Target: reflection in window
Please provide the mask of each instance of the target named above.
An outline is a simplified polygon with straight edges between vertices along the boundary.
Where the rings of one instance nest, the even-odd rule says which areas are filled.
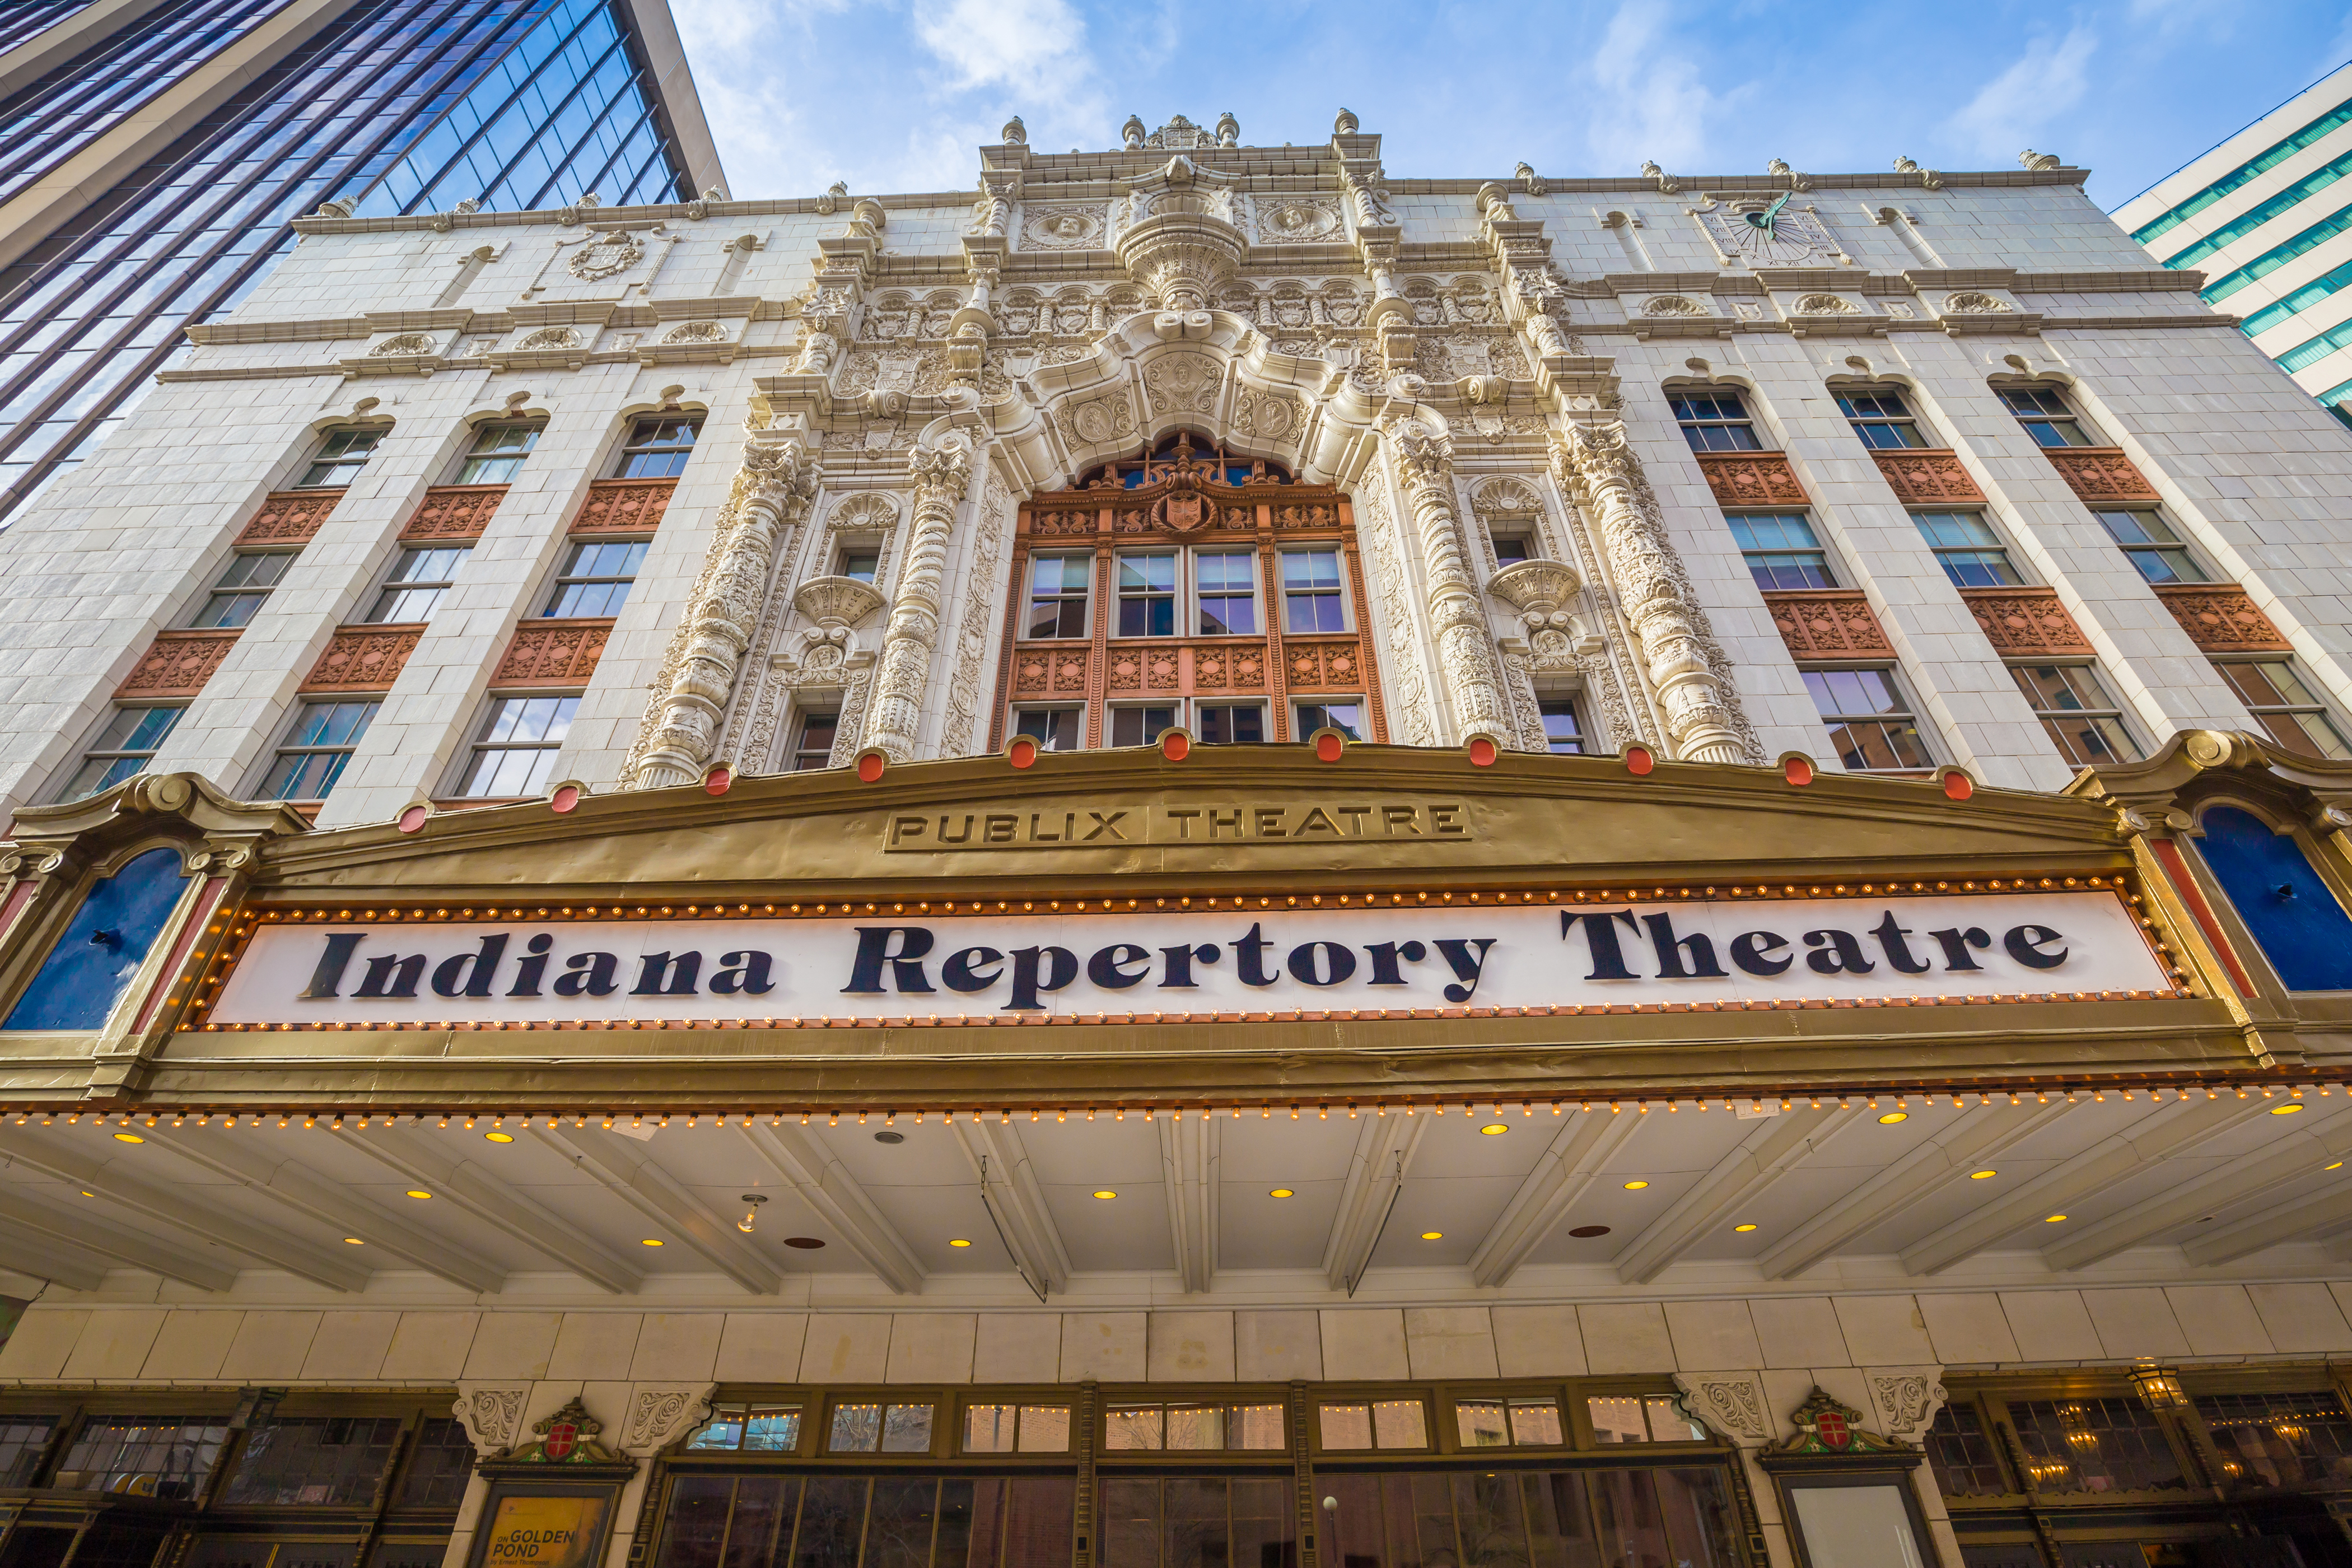
[[[1258,631],[1255,616],[1254,556],[1249,552],[1203,552],[1194,557],[1200,636],[1252,635]]]
[[[1083,742],[1083,710],[1074,707],[1023,710],[1016,713],[1015,734],[1034,740],[1043,751],[1072,751],[1079,749]]]
[[[1337,1474],[1318,1476],[1318,1488],[1338,1504],[1326,1517],[1332,1540],[1322,1560],[1353,1568],[1433,1568],[1441,1563],[1468,1568],[1734,1568],[1742,1563],[1729,1490],[1721,1467],[1690,1468],[1483,1473]]]
[[[1582,754],[1585,750],[1585,742],[1574,700],[1567,698],[1539,700],[1538,707],[1545,732],[1548,752],[1557,754]]]
[[[460,1421],[446,1417],[425,1420],[420,1426],[415,1444],[402,1478],[394,1506],[401,1508],[456,1508],[461,1501],[476,1459],[476,1451]]]
[[[1950,581],[1959,587],[1984,587],[2014,585],[2022,582],[2000,537],[1980,514],[1970,512],[1914,512],[1909,515]]]
[[[1338,552],[1333,551],[1302,551],[1286,552],[1281,557],[1286,632],[1294,634],[1334,633],[1347,630],[1342,600]]]
[[[1196,710],[1201,741],[1208,744],[1258,743],[1264,741],[1263,708],[1256,704],[1200,704]]]
[[[1093,563],[1089,558],[1077,556],[1045,556],[1032,560],[1029,609],[1023,635],[1029,638],[1069,638],[1087,637],[1087,587]]]
[[[526,798],[539,795],[549,782],[580,700],[576,695],[495,698],[481,726],[457,794],[466,798]]]
[[[49,1483],[58,1489],[105,1492],[129,1496],[182,1500],[194,1499],[222,1454],[229,1432],[225,1420],[122,1417],[96,1417],[86,1424]]]
[[[1597,1443],[1700,1442],[1709,1440],[1705,1427],[1684,1413],[1672,1397],[1630,1396],[1598,1396],[1588,1399],[1588,1412]]]
[[[1751,418],[1737,391],[1725,390],[1712,393],[1674,395],[1669,397],[1673,412],[1693,451],[1760,450],[1760,443],[1753,432]]]
[[[991,1404],[966,1406],[963,1450],[968,1453],[1066,1452],[1070,1445],[1071,1411],[1068,1405]]]
[[[1550,1398],[1496,1399],[1463,1400],[1456,1404],[1457,1426],[1464,1447],[1559,1445],[1564,1441],[1558,1401]]]
[[[1190,1402],[1164,1405],[1112,1406],[1106,1414],[1105,1448],[1122,1450],[1160,1450],[1280,1449],[1286,1447],[1282,1405],[1227,1405]]]
[[[1916,419],[1898,392],[1877,392],[1839,395],[1838,401],[1853,430],[1866,447],[1874,448],[1926,448],[1928,444],[1917,429]]]
[[[1296,734],[1303,741],[1321,728],[1338,729],[1351,742],[1364,739],[1360,704],[1353,701],[1332,701],[1328,702],[1302,702],[1295,705]]]
[[[189,624],[194,628],[241,628],[251,621],[297,556],[293,552],[243,552],[234,555],[205,602]]]
[[[2177,1489],[2185,1484],[2176,1458],[2155,1415],[2137,1399],[2117,1397],[2010,1403],[2008,1407],[2026,1463],[2031,1486],[2036,1492],[2100,1492]]]
[[[2341,1485],[2352,1478],[2352,1423],[2336,1396],[2326,1392],[2200,1395],[2193,1402],[2214,1441],[2230,1479],[2242,1486],[2267,1488]]]
[[[757,1452],[793,1452],[798,1449],[802,1411],[799,1405],[748,1405],[727,1404],[715,1406],[711,1417],[687,1445],[688,1449]]]
[[[2057,389],[2046,387],[2009,388],[2001,391],[2002,399],[2031,437],[2042,447],[2088,447],[2095,444],[2080,428],[2077,417]]]
[[[1065,1568],[1071,1562],[1076,1479],[1072,1476],[951,1477],[902,1471],[881,1476],[679,1475],[672,1481],[667,1518],[654,1563],[664,1568]]]
[[[84,753],[82,763],[58,794],[58,801],[71,801],[100,792],[143,771],[185,710],[179,707],[136,706],[117,708]]]
[[[2352,762],[2352,751],[2323,703],[2287,659],[2258,659],[2242,661],[2216,661],[2214,667],[2268,734],[2278,745],[2304,755]]]
[[[673,478],[682,473],[692,450],[701,421],[696,417],[673,416],[637,420],[623,450],[614,477],[622,479]]]
[[[929,1453],[934,1408],[930,1404],[859,1404],[835,1405],[827,1443],[828,1451],[838,1453]]]
[[[373,448],[389,430],[380,429],[344,429],[329,432],[318,454],[295,485],[299,489],[347,487],[362,469]]]
[[[546,616],[585,617],[616,616],[627,596],[648,547],[646,541],[580,541],[572,543],[556,585],[556,591],[542,614]]]
[[[429,619],[453,582],[456,573],[470,553],[470,545],[405,548],[398,555],[377,600],[366,617],[368,624],[392,624],[420,622]]]
[[[2093,513],[2144,578],[2152,584],[2197,583],[2210,580],[2178,533],[2158,511],[2148,510],[2097,510]]]
[[[1758,587],[1764,590],[1795,590],[1830,588],[1837,585],[1822,548],[1806,514],[1738,514],[1726,519]]]
[[[379,699],[303,703],[257,794],[260,798],[296,801],[323,800],[336,783],[380,707]]]
[[[1163,731],[1175,726],[1177,710],[1172,706],[1123,707],[1113,708],[1111,714],[1111,745],[1115,747],[1142,746],[1155,743]]]
[[[1848,771],[1916,769],[1929,766],[1929,756],[1910,705],[1889,669],[1805,670],[1801,676],[1829,731],[1833,749]]]
[[[1321,1445],[1328,1449],[1425,1449],[1428,1446],[1426,1414],[1423,1403],[1417,1399],[1324,1405],[1320,1406]]]
[[[1117,561],[1118,607],[1117,635],[1123,637],[1168,637],[1175,634],[1175,577],[1176,557],[1171,554],[1120,555]]]
[[[461,484],[510,483],[520,470],[544,426],[534,424],[499,424],[482,426],[462,466],[456,482]]]
[[[799,718],[790,761],[791,771],[809,771],[829,767],[838,734],[839,715],[837,710],[808,711]]]
[[[1297,1556],[1289,1479],[1196,1477],[1105,1479],[1100,1489],[1101,1568],[1294,1568]]]
[[[56,1426],[55,1418],[44,1415],[11,1415],[0,1418],[0,1487],[26,1487],[32,1484],[33,1478]]]
[[[2140,752],[2122,722],[2120,707],[2092,666],[2016,666],[2010,671],[2054,743],[2067,761],[2080,767],[2137,759]]]
[[[1976,1408],[1961,1400],[1948,1401],[1927,1434],[1927,1452],[1942,1494],[1947,1497],[1986,1497],[2006,1495],[2010,1490],[1991,1439]]]
[[[229,1504],[272,1505],[349,1505],[372,1502],[379,1483],[395,1451],[402,1424],[399,1417],[281,1419],[258,1423],[249,1432],[223,1499]]]

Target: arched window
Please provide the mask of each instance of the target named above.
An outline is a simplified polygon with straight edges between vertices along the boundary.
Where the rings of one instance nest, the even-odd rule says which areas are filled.
[[[1293,477],[1285,466],[1274,461],[1224,454],[1221,445],[1207,436],[1190,431],[1179,431],[1164,437],[1148,451],[1129,458],[1116,460],[1087,472],[1079,479],[1078,489],[1134,489],[1160,480],[1181,471],[1232,486],[1293,483]]]
[[[2232,807],[2214,807],[2203,813],[2199,849],[2235,910],[2287,988],[2292,991],[2352,989],[2352,921],[2326,884],[2316,875],[2294,836],[2275,834],[2252,814]]]
[[[180,853],[173,848],[156,848],[135,857],[112,876],[97,881],[1,1027],[9,1030],[92,1030],[101,1027],[151,949],[184,886]]]

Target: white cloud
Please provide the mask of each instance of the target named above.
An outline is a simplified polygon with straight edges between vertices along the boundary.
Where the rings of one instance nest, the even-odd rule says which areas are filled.
[[[917,38],[955,74],[951,86],[958,91],[999,85],[1021,93],[1059,98],[1076,76],[1091,75],[1085,49],[1085,25],[1064,0],[923,0],[915,6],[914,24]]]
[[[1952,133],[1990,162],[2002,161],[2016,154],[2055,119],[2081,100],[2089,86],[2084,67],[2099,43],[2095,33],[2079,25],[2055,42],[2047,35],[2034,39],[2021,58],[1986,84],[1948,123]]]
[[[1630,174],[1644,159],[1654,159],[1668,167],[1699,162],[1707,142],[1707,120],[1726,107],[1733,95],[1718,95],[1701,82],[1694,62],[1663,48],[1660,35],[1668,7],[1642,0],[1622,0],[1588,66],[1592,88],[1589,139],[1598,173]]]

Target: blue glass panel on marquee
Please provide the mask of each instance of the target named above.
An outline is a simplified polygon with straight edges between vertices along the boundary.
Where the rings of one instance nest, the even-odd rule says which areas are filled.
[[[98,880],[2,1027],[10,1030],[89,1030],[100,1028],[158,936],[185,884],[178,851],[163,847],[137,856],[112,877]]]
[[[2221,806],[2207,811],[2202,817],[2204,835],[2197,846],[2237,911],[2289,991],[2352,990],[2352,918],[2315,872],[2294,837],[2277,835],[2251,813]]]

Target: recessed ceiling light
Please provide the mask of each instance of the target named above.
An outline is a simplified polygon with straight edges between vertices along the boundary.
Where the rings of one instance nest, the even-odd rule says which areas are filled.
[[[2275,1116],[2296,1113],[2305,1109],[2304,1104],[2297,1102],[2287,1102],[2270,1108],[2270,1113]]]
[[[506,1132],[493,1131],[483,1133],[486,1140],[498,1143],[511,1143],[514,1140],[513,1135]]]
[[[1505,1133],[1510,1130],[1507,1124],[1499,1121],[1482,1125],[1478,1131],[1485,1135],[1496,1135]]]
[[[95,1194],[87,1190],[81,1190],[79,1194],[87,1198],[94,1198]]]
[[[1118,1194],[1115,1191],[1108,1189],[1100,1189],[1093,1192],[1092,1196],[1099,1200],[1108,1200],[1116,1198]]]
[[[1758,1229],[1758,1226],[1753,1223],[1744,1223],[1733,1226],[1736,1233],[1749,1233]]]
[[[2064,1222],[2069,1216],[2063,1214],[2055,1214],[2046,1216],[2044,1222],[2053,1224]]]
[[[789,1247],[806,1250],[822,1248],[827,1244],[820,1238],[803,1237],[792,1237],[784,1238],[784,1245]]]
[[[969,1239],[961,1238],[951,1238],[949,1243],[951,1247],[961,1248],[969,1248],[972,1244]]]
[[[1568,1233],[1570,1237],[1577,1238],[1592,1238],[1605,1236],[1611,1233],[1611,1227],[1603,1225],[1586,1225],[1571,1228]]]
[[[1990,1179],[1997,1174],[1996,1171],[1990,1169],[1984,1169],[1969,1173],[1969,1179],[1974,1180]]]
[[[144,1138],[137,1134],[126,1131],[119,1131],[112,1134],[113,1140],[130,1144],[139,1144],[143,1143]]]
[[[877,1142],[887,1145],[897,1145],[905,1142],[905,1135],[893,1130],[885,1130],[875,1132],[874,1138]]]
[[[2340,1168],[2345,1164],[2345,1161],[2339,1161],[2324,1167],[2324,1171],[2333,1171]],[[87,1194],[83,1195],[90,1195]]]
[[[1436,1231],[1428,1231],[1421,1234],[1421,1239],[1427,1241],[1432,1241],[1443,1239],[1443,1233]]]
[[[664,1241],[655,1238],[645,1238],[641,1241],[641,1245],[649,1247],[659,1247],[665,1245]]]
[[[419,1189],[411,1189],[406,1192],[406,1195],[413,1199],[423,1200],[430,1199],[433,1195],[429,1191]]]
[[[1644,1180],[1633,1180],[1623,1184],[1624,1190],[1631,1191],[1637,1191],[1645,1189],[1650,1184]]]
[[[1274,1198],[1280,1199],[1286,1199],[1296,1195],[1293,1189],[1279,1187],[1270,1190],[1269,1195]]]
[[[354,1237],[346,1237],[342,1238],[345,1244],[362,1247],[364,1243],[362,1238]]]
[[[1907,1112],[1896,1110],[1882,1114],[1877,1119],[1880,1124],[1888,1125],[1899,1123],[1907,1120]]]

